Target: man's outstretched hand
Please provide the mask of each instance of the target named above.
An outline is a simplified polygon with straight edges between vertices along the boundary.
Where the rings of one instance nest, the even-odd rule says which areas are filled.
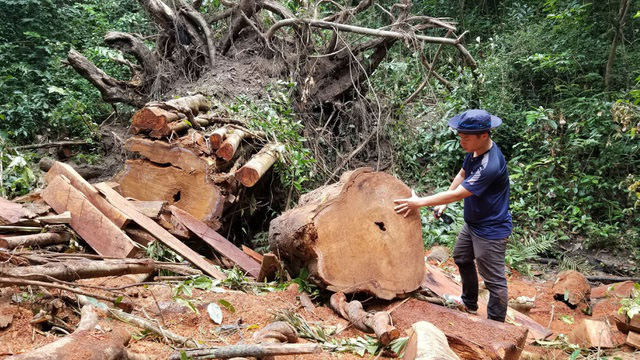
[[[403,215],[405,218],[411,214],[419,211],[420,206],[418,202],[419,198],[412,189],[412,197],[403,199],[397,199],[393,202],[398,205],[393,208],[398,214]]]

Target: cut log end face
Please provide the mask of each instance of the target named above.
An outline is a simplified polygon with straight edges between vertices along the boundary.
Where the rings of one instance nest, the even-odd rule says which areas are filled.
[[[352,174],[348,181],[339,183],[323,192],[317,191],[318,199],[307,201],[304,206],[291,210],[272,222],[270,229],[270,243],[275,253],[284,254],[283,260],[293,263],[295,257],[305,257],[310,272],[332,291],[357,292],[369,292],[380,298],[387,299],[412,291],[419,287],[425,270],[423,258],[423,247],[420,220],[416,214],[405,218],[395,213],[393,199],[410,197],[411,190],[399,180],[389,174],[359,171]]]
[[[423,248],[420,220],[417,216],[405,218],[395,213],[393,200],[410,196],[410,189],[397,179],[390,175],[382,173],[364,173],[357,176],[342,195],[342,199],[319,212],[315,220],[318,236],[316,247],[319,273],[331,285],[346,290],[355,286],[360,290],[369,291],[383,298],[394,297],[398,294],[413,291],[419,286],[424,271]]]

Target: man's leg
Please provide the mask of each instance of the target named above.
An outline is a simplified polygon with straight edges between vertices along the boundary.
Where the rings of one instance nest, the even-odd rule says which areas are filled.
[[[478,267],[478,271],[484,280],[486,287],[490,294],[487,310],[488,319],[504,322],[506,317],[508,302],[508,297],[507,282],[505,274],[505,263],[506,239],[496,240],[492,240],[486,239],[472,235],[476,257],[476,262]]]
[[[453,255],[454,260],[459,269],[462,283],[462,295],[461,297],[466,307],[475,312],[478,308],[477,302],[478,298],[478,279],[474,262],[474,248],[470,230],[467,224],[465,224],[459,234],[454,248]]]

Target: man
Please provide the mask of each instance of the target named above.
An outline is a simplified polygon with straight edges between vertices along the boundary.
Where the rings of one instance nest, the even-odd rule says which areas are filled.
[[[467,153],[461,169],[447,191],[425,197],[418,197],[414,192],[411,198],[395,200],[397,213],[407,216],[418,212],[420,207],[434,206],[434,216],[440,217],[449,203],[464,199],[464,214],[465,224],[459,234],[453,253],[454,260],[459,269],[462,281],[462,301],[467,311],[475,314],[477,310],[478,280],[474,257],[479,271],[491,296],[487,307],[488,319],[505,322],[508,299],[505,272],[505,255],[507,239],[512,230],[512,220],[509,211],[509,200],[510,188],[506,161],[498,147],[491,139],[490,132],[502,123],[501,119],[483,110],[473,109],[463,113],[449,120],[449,126],[457,130],[461,146]]]

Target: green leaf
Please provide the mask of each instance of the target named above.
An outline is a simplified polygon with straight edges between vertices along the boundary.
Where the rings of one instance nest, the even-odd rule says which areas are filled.
[[[51,93],[57,93],[61,95],[66,95],[66,91],[63,89],[59,87],[52,85],[48,87],[48,92]]]
[[[189,358],[185,351],[184,350],[180,350],[180,360],[189,360]]]
[[[193,287],[203,290],[210,290],[213,285],[213,283],[212,279],[206,276],[199,276],[193,280]]]
[[[564,297],[564,301],[568,301],[569,300],[569,296],[570,294],[568,288],[566,291],[565,289]]]
[[[218,300],[218,303],[225,307],[228,310],[232,313],[235,313],[236,311],[236,310],[233,305],[229,302],[223,299],[219,299],[221,300]]]
[[[117,307],[122,301],[123,300],[123,296],[119,296],[119,298],[118,296],[114,302],[114,305]]]
[[[573,324],[574,322],[574,318],[572,316],[568,315],[562,315],[558,318],[567,324]]]
[[[573,360],[577,359],[580,354],[580,349],[578,349],[574,350],[574,351],[569,358],[569,360]]]

